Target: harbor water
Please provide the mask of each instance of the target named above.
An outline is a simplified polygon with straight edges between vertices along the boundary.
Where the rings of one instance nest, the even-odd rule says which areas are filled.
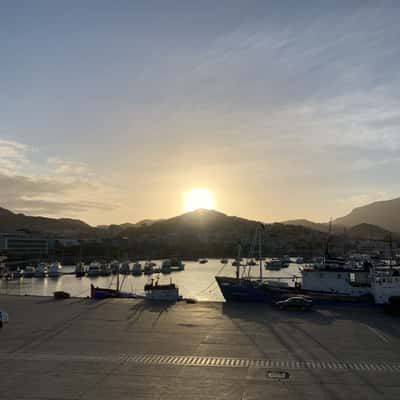
[[[139,294],[143,294],[144,285],[152,278],[159,277],[159,283],[169,283],[171,279],[179,287],[180,293],[184,298],[193,298],[200,301],[225,301],[214,279],[215,275],[235,276],[236,268],[232,266],[232,259],[225,265],[221,264],[219,260],[211,259],[205,264],[191,261],[185,262],[185,270],[173,272],[169,274],[155,274],[151,276],[143,275],[139,276],[125,275],[120,275],[120,282],[124,284],[120,290]],[[23,278],[12,280],[0,280],[0,294],[52,296],[55,291],[66,291],[74,297],[85,297],[89,296],[91,284],[101,287],[116,288],[116,276],[98,277],[86,277],[77,278],[74,273],[74,266],[63,266],[61,276],[57,278]],[[289,267],[276,271],[268,271],[263,268],[263,277],[282,278],[286,281],[294,275],[299,276],[299,264],[291,263]],[[246,267],[250,272],[250,276],[259,277],[259,266]],[[160,260],[156,263],[160,265]]]

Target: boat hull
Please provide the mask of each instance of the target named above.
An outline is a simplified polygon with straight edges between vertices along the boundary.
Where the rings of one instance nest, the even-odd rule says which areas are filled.
[[[226,301],[245,302],[259,302],[273,304],[277,301],[292,296],[306,296],[311,298],[315,304],[350,303],[374,304],[374,298],[370,295],[352,296],[340,293],[319,292],[315,291],[303,290],[301,288],[293,287],[272,286],[265,284],[260,284],[260,282],[255,280],[241,279],[238,280],[230,277],[216,277],[218,285]]]
[[[96,287],[93,285],[91,285],[91,292],[90,298],[100,300],[110,298],[143,298],[133,293],[128,293],[115,290],[117,289],[104,288]]]

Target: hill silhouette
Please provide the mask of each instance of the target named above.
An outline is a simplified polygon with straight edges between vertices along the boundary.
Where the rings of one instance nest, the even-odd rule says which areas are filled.
[[[0,232],[4,232],[11,233],[20,230],[25,230],[35,232],[55,234],[60,234],[78,236],[82,234],[89,234],[94,233],[94,229],[89,225],[78,219],[62,218],[59,219],[53,218],[30,216],[14,213],[4,208],[0,208]]]
[[[349,214],[334,221],[335,224],[340,224],[349,227],[365,223],[378,226],[386,230],[393,232],[400,232],[400,198],[395,198],[395,199],[383,201],[379,201],[360,207],[353,209]]]

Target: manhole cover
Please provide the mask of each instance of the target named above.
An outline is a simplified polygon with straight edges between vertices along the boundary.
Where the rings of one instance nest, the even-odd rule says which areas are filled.
[[[285,380],[289,379],[290,375],[288,372],[284,371],[267,371],[266,376],[267,374],[267,378],[277,380]]]

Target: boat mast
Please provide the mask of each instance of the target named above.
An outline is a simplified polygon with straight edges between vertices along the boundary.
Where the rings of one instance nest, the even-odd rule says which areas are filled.
[[[238,247],[238,252],[236,262],[236,279],[239,280],[240,274],[241,256],[241,246],[239,242]]]
[[[332,219],[331,217],[329,224],[329,231],[326,243],[325,252],[325,262],[328,257],[329,259],[329,245],[332,235]]]
[[[261,240],[261,236],[262,232],[260,228],[259,229],[258,241],[259,251],[259,255],[258,253],[259,259],[259,266],[260,276],[260,280],[262,280],[262,253]]]

